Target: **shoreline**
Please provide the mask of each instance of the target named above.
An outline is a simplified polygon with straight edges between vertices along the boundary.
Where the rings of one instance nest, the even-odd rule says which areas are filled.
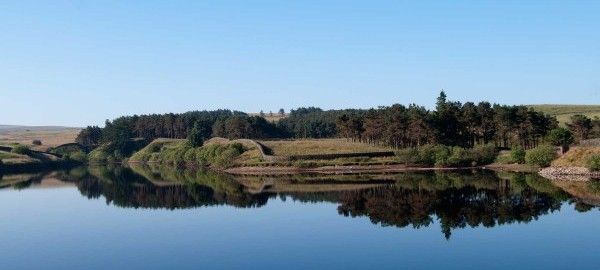
[[[476,170],[481,169],[502,172],[509,172],[536,173],[545,178],[551,180],[572,181],[576,182],[600,179],[600,172],[593,172],[586,168],[582,167],[551,167],[541,168],[527,165],[515,164],[499,164],[495,163],[489,165],[469,167],[423,167],[409,166],[401,164],[387,165],[338,165],[315,167],[273,166],[244,166],[225,168],[208,167],[209,169],[228,174],[242,176],[277,176],[299,174],[310,174],[333,175],[339,174],[386,173],[414,172]],[[68,169],[79,165],[85,165],[73,161],[57,161],[53,162],[16,164],[4,164],[0,165],[0,173],[8,174],[21,173],[29,171],[43,171],[59,169]],[[127,166],[134,165],[139,165],[162,164],[159,162],[151,162],[125,161],[113,163]],[[183,164],[175,167],[184,167],[192,169],[196,169],[200,167],[195,164]],[[86,165],[102,165],[107,163],[87,163]]]
[[[38,162],[25,163],[9,164],[0,164],[0,174],[12,174],[32,172],[39,172],[55,170],[68,169],[85,164],[73,161],[69,161],[61,160],[62,161]]]
[[[588,181],[594,179],[600,179],[600,171],[594,172],[584,167],[548,167],[543,169],[538,173],[543,177],[552,180],[582,181]]]
[[[222,171],[229,174],[236,175],[250,175],[255,176],[278,175],[300,174],[304,173],[327,174],[342,174],[365,173],[385,173],[404,172],[427,171],[454,171],[461,170],[484,169],[486,168],[483,166],[471,167],[455,167],[451,168],[443,167],[414,167],[403,165],[352,165],[348,166],[328,166],[309,168],[305,168],[286,166],[262,167],[236,167],[224,169]]]

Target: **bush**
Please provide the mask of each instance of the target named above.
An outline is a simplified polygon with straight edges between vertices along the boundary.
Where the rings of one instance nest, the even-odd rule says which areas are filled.
[[[402,149],[396,152],[396,155],[397,159],[400,163],[404,163],[405,165],[409,165],[418,164],[419,162],[419,149],[415,148],[408,148],[406,149]]]
[[[440,167],[444,167],[449,165],[448,161],[450,157],[451,153],[451,148],[441,145],[439,145],[434,148],[435,160],[435,166]]]
[[[524,164],[525,163],[526,151],[520,146],[516,146],[511,149],[510,155],[512,162],[520,164]]]
[[[567,147],[574,142],[574,138],[572,133],[568,129],[562,128],[557,128],[550,131],[547,136],[546,139],[549,143],[555,146]]]
[[[494,162],[498,154],[498,151],[496,147],[492,144],[488,144],[484,145],[478,145],[471,149],[471,157],[476,164],[473,165],[481,165],[490,164]]]
[[[16,154],[27,155],[30,153],[30,148],[24,145],[18,144],[12,148],[11,152]]]
[[[466,149],[459,147],[453,147],[451,151],[451,153],[447,160],[446,165],[449,166],[459,167],[466,166],[470,166],[472,162],[471,153]]]
[[[436,145],[426,145],[418,149],[419,151],[418,159],[417,160],[417,164],[420,164],[428,166],[433,166],[436,162]]]
[[[526,152],[526,156],[525,159],[527,164],[531,165],[535,165],[543,167],[548,167],[554,159],[556,159],[558,155],[554,147],[546,145],[542,145],[532,149]]]
[[[66,158],[72,160],[83,163],[87,162],[87,155],[85,152],[81,151],[76,151],[78,152],[69,153],[71,154],[66,155]]]
[[[34,140],[33,139],[32,144],[38,146],[42,145],[42,141],[40,140]]]
[[[596,154],[591,156],[586,160],[586,167],[592,171],[600,171],[600,154]]]
[[[481,165],[493,163],[497,156],[497,151],[495,145],[480,145],[471,149],[467,149],[459,147],[452,147],[441,145],[426,145],[418,148],[404,149],[397,152],[396,155],[399,162],[409,165],[434,166],[441,167],[460,167]]]
[[[206,138],[204,136],[201,131],[198,123],[195,123],[193,128],[190,132],[187,138],[188,142],[188,144],[192,147],[199,147],[203,145]]]

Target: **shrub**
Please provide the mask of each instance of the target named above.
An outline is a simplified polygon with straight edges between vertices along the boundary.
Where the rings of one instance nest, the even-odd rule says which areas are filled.
[[[436,145],[425,145],[419,149],[418,162],[416,163],[428,166],[433,166],[436,162]]]
[[[500,164],[510,164],[514,163],[514,162],[511,156],[510,151],[505,151],[498,153],[496,160],[493,162]]]
[[[18,144],[12,148],[11,152],[16,154],[27,155],[30,153],[30,148],[24,145]]]
[[[524,164],[525,163],[526,151],[520,146],[516,146],[511,149],[510,155],[512,162],[520,164]]]
[[[591,192],[595,194],[600,194],[600,180],[590,180],[587,185],[587,189]]]
[[[485,145],[478,145],[471,149],[471,155],[473,160],[476,164],[473,165],[482,165],[489,164],[494,162],[498,154],[498,151],[496,147],[492,144],[487,144]]]
[[[448,160],[451,154],[451,148],[441,145],[439,145],[434,148],[435,158],[435,166],[442,167],[448,166],[449,165]]]
[[[551,130],[548,134],[546,138],[549,143],[555,146],[567,147],[574,142],[574,138],[572,133],[568,129],[562,128],[558,128]]]
[[[453,166],[458,167],[463,166],[467,166],[471,165],[472,161],[471,154],[468,150],[460,147],[453,147],[450,156],[448,157],[446,165],[449,166]]]
[[[398,161],[407,165],[419,164],[420,159],[419,158],[419,149],[417,148],[408,148],[406,149],[402,149],[396,152],[396,156]]]
[[[554,147],[546,145],[542,145],[532,149],[526,152],[526,156],[525,159],[527,164],[531,165],[535,165],[543,167],[549,166],[553,160],[557,158],[557,153]]]
[[[600,154],[596,154],[591,156],[586,160],[586,167],[592,171],[600,171]]]
[[[396,155],[399,162],[409,165],[434,166],[441,167],[456,167],[473,166],[489,164],[495,161],[498,153],[494,145],[480,145],[471,149],[467,149],[460,147],[452,147],[441,145],[426,145],[421,147],[408,149],[399,150]]]
[[[190,132],[187,138],[188,142],[189,145],[193,147],[199,147],[203,145],[205,140],[205,139],[203,135],[200,130],[199,124],[197,123],[196,123]]]
[[[83,163],[87,162],[87,155],[85,152],[81,151],[76,151],[78,152],[69,153],[71,154],[66,155],[66,158],[72,160]]]
[[[32,144],[38,146],[42,145],[42,141],[40,140],[36,140],[38,139],[34,140],[33,139]]]

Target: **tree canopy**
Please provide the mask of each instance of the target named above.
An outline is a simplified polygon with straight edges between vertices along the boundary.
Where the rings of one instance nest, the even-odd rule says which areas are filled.
[[[537,146],[549,132],[558,126],[555,118],[533,110],[525,106],[512,106],[493,104],[486,102],[475,103],[471,102],[462,103],[448,100],[446,93],[441,92],[437,100],[435,110],[429,110],[425,107],[413,104],[406,106],[398,104],[370,109],[323,110],[315,107],[298,108],[290,111],[289,115],[276,123],[267,122],[263,116],[251,116],[245,113],[227,110],[203,111],[195,111],[178,114],[159,114],[124,116],[105,123],[105,127],[90,126],[81,131],[77,139],[79,143],[86,145],[96,145],[109,142],[119,144],[132,138],[143,138],[149,140],[157,138],[188,138],[195,127],[201,134],[200,138],[206,139],[216,136],[233,139],[242,138],[328,138],[339,137],[372,144],[386,145],[396,148],[416,147],[428,144],[442,144],[450,146],[472,147],[481,144],[493,144],[500,147],[520,146],[527,149]],[[569,127],[581,139],[589,137],[600,131],[600,120],[589,120],[578,116]]]

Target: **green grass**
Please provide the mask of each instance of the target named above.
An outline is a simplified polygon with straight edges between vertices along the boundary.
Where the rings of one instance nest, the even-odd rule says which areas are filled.
[[[542,105],[527,105],[537,111],[545,113],[556,117],[560,124],[564,124],[570,122],[570,117],[577,114],[585,115],[593,119],[595,117],[600,117],[600,105],[557,105],[546,104]]]
[[[245,144],[239,141],[230,141],[226,139],[216,138],[208,141],[201,147],[194,148],[187,144],[187,140],[179,140],[157,139],[130,157],[129,162],[146,162],[173,165],[188,164],[193,164],[223,168],[250,163],[255,163],[260,161],[260,154],[254,145],[249,144]]]
[[[129,161],[138,162],[144,162],[153,161],[158,158],[159,152],[165,148],[175,148],[180,144],[185,142],[185,140],[177,139],[168,139],[160,138],[156,139],[146,146],[139,151],[135,153],[130,157]]]
[[[111,159],[112,153],[108,152],[107,146],[103,145],[98,147],[88,154],[88,160],[93,163],[102,163],[107,162],[113,160]]]
[[[326,154],[370,152],[392,151],[392,149],[387,147],[371,145],[364,143],[351,142],[344,139],[306,139],[302,140],[284,140],[262,141],[260,142],[272,150],[272,154],[278,156],[292,156],[305,155]]]
[[[21,154],[13,153],[2,151],[0,151],[0,159],[3,163],[7,165],[14,164],[26,164],[41,163],[49,161],[56,161],[57,158],[47,155],[41,154],[43,155],[34,155],[30,156]]]
[[[7,159],[15,158],[19,158],[23,156],[17,154],[1,151],[0,152],[0,160]]]

